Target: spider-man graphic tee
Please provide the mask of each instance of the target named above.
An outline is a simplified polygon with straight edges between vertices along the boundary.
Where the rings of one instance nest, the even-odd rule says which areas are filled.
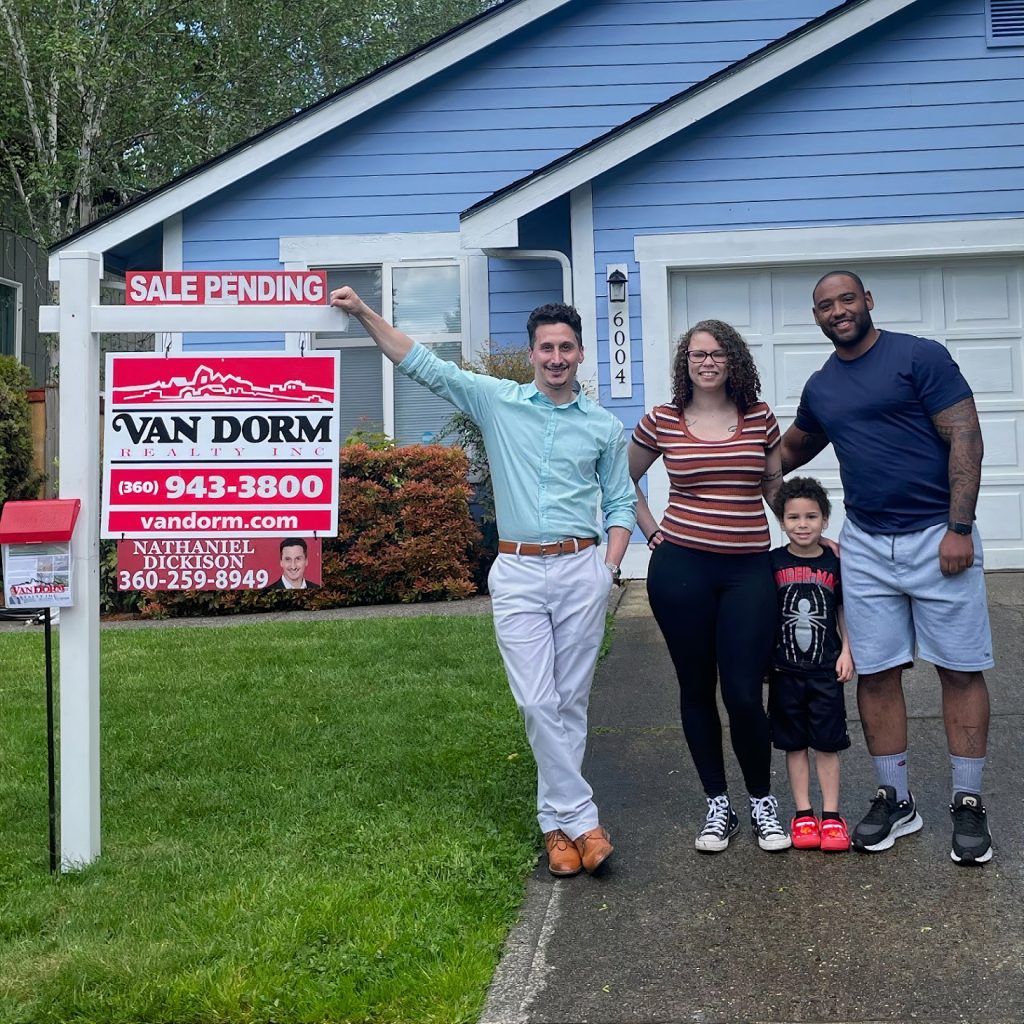
[[[776,670],[786,673],[805,675],[833,675],[842,647],[837,622],[837,611],[842,602],[839,559],[827,548],[819,556],[807,558],[792,555],[786,547],[778,547],[770,553],[773,574],[777,590],[779,622],[773,663]]]

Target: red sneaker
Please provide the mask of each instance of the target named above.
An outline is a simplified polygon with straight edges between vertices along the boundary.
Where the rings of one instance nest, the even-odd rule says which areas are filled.
[[[851,844],[847,824],[843,818],[823,820],[820,824],[820,849],[824,852],[845,852],[849,850]]]
[[[812,816],[802,816],[792,819],[791,826],[792,847],[799,849],[818,849],[821,844],[821,837],[818,819]]]

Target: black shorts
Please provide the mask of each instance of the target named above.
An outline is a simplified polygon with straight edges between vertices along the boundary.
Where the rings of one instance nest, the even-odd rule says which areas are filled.
[[[787,751],[803,750],[809,748],[824,752],[836,752],[851,746],[846,724],[845,695],[844,687],[833,674],[829,676],[804,676],[773,672],[771,676],[769,696],[769,714],[772,742],[776,749]]]

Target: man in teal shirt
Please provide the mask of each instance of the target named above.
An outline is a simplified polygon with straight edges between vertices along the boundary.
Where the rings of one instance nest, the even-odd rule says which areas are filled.
[[[597,871],[613,851],[581,769],[586,741],[589,694],[604,627],[607,600],[635,522],[636,495],[630,480],[622,426],[618,419],[584,395],[575,382],[583,354],[580,316],[572,307],[553,303],[532,311],[527,326],[534,381],[525,385],[464,371],[415,342],[368,307],[350,287],[331,292],[331,304],[356,317],[383,353],[404,373],[457,406],[477,423],[484,438],[494,489],[500,551],[488,578],[497,639],[514,699],[521,710],[538,769],[538,821],[545,836],[550,871],[559,877]],[[600,509],[608,540],[604,559],[599,555]]]

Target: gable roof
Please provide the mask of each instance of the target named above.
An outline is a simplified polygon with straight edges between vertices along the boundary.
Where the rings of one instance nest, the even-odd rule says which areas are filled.
[[[188,171],[51,246],[51,254],[71,248],[84,248],[103,253],[157,225],[192,205],[424,81],[574,0],[505,0],[358,81]]]
[[[518,219],[634,157],[895,14],[913,5],[919,0],[847,0],[839,6],[593,140],[476,203],[460,215],[463,245],[512,246],[518,245]]]

